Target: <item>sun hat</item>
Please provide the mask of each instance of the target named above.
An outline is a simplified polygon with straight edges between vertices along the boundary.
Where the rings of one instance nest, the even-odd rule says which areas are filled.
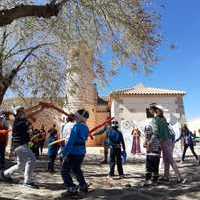
[[[24,107],[20,105],[13,107],[13,112],[15,115],[19,112],[24,110]]]
[[[164,112],[168,112],[168,109],[164,108],[163,106],[156,103],[151,103],[150,106],[150,108],[156,108]]]

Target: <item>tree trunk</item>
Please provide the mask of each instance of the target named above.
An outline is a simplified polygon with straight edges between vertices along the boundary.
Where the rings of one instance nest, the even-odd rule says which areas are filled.
[[[2,104],[5,94],[9,86],[5,84],[5,82],[1,80],[0,83],[0,106]]]

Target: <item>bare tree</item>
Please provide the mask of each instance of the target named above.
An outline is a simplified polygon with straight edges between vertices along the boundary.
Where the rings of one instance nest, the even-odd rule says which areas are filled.
[[[25,0],[13,1],[15,0],[0,0],[0,23],[2,35],[0,62],[0,75],[2,78],[0,90],[1,101],[6,91],[9,87],[19,90],[19,85],[24,86],[20,93],[27,91],[25,88],[32,88],[32,93],[36,95],[54,95],[50,86],[54,88],[58,95],[64,82],[64,72],[68,61],[67,54],[68,49],[74,41],[83,41],[94,51],[94,69],[97,79],[107,83],[110,76],[116,75],[121,66],[130,67],[133,72],[142,69],[149,72],[158,60],[156,51],[161,39],[159,28],[159,16],[152,8],[149,0],[50,0],[44,0],[42,5],[37,5],[37,1]],[[102,56],[112,51],[111,67],[105,66]],[[78,69],[69,69],[76,71]],[[17,29],[17,35],[15,29]]]

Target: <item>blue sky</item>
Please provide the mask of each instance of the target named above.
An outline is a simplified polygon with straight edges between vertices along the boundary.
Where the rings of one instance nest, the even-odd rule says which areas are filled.
[[[187,119],[200,118],[200,108],[199,104],[200,96],[199,86],[200,64],[200,47],[199,43],[200,31],[200,14],[199,10],[200,6],[200,0],[192,0],[188,1],[184,0],[153,0],[161,12],[162,16],[161,23],[161,31],[164,37],[161,47],[159,49],[159,54],[162,59],[162,61],[154,68],[153,73],[147,76],[141,73],[132,74],[128,69],[122,68],[118,76],[104,89],[99,91],[100,95],[106,96],[113,90],[132,87],[137,84],[142,83],[146,86],[153,87],[157,87],[161,88],[183,90],[187,92],[187,94],[184,100]],[[110,61],[111,55],[108,55],[104,61],[108,66]],[[170,49],[170,44],[176,44],[176,49],[174,50]],[[165,5],[165,9],[160,7],[161,3]],[[39,3],[44,3],[44,0],[38,0]]]
[[[160,48],[159,53],[162,60],[154,69],[153,73],[148,76],[140,73],[132,75],[129,70],[123,68],[118,76],[114,78],[110,85],[103,90],[100,91],[100,94],[105,95],[109,94],[110,91],[121,88],[131,87],[139,83],[143,83],[145,86],[183,90],[187,92],[187,94],[184,99],[186,114],[188,119],[199,118],[200,116],[200,92],[199,88],[200,64],[200,14],[199,10],[200,6],[200,0],[194,0],[186,1],[180,0],[169,0],[164,3],[166,9],[162,9],[161,30],[164,36],[164,40]],[[170,49],[171,44],[177,45],[175,50]],[[162,4],[163,0],[155,0],[156,3]]]

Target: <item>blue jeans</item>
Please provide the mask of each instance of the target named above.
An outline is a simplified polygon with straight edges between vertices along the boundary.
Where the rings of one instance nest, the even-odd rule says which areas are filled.
[[[2,144],[0,144],[0,170],[4,169],[5,165],[5,153],[6,145]]]
[[[115,166],[116,163],[117,165],[117,167],[119,176],[122,175],[124,175],[122,164],[121,153],[121,148],[110,148],[110,170],[109,174],[110,176],[114,176]]]
[[[68,155],[64,160],[63,167],[62,165],[61,173],[64,183],[66,187],[74,187],[75,185],[71,176],[71,172],[73,172],[76,177],[77,181],[79,182],[79,186],[82,188],[87,187],[87,185],[81,169],[81,166],[84,159],[84,155],[82,156]]]

